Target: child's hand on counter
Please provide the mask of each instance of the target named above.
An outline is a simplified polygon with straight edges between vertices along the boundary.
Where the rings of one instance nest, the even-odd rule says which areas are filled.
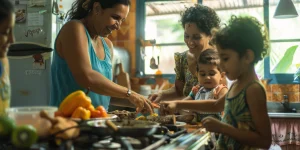
[[[202,126],[206,128],[207,131],[218,133],[222,133],[223,128],[226,126],[226,125],[217,119],[213,117],[208,117],[204,118],[201,122],[202,122]]]

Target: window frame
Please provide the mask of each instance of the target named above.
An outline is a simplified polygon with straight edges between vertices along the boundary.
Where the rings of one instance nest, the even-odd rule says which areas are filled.
[[[288,73],[286,74],[280,73],[282,74],[274,74],[270,72],[270,56],[266,56],[263,61],[264,61],[264,78],[269,80],[269,84],[296,84],[298,83],[293,83],[293,74]],[[145,8],[145,3],[147,2],[164,1],[173,1],[171,0],[137,0],[136,3],[136,35],[137,39],[140,37],[145,38],[145,32],[144,34],[145,24],[146,15]],[[145,76],[144,62],[140,55],[140,50],[141,44],[138,39],[136,45],[136,67],[137,71],[142,71]],[[269,0],[264,0],[263,2],[264,22],[268,30],[268,33],[270,33],[269,24],[270,17],[269,10]],[[270,40],[270,45],[271,43],[272,42],[287,42],[300,41],[300,39],[287,39],[283,40]],[[175,80],[175,74],[163,74],[163,77],[169,78],[172,82],[176,81]],[[183,43],[171,43],[157,44],[157,46],[179,45],[185,45],[184,41]],[[198,0],[198,4],[202,4],[202,0]],[[145,75],[147,76],[151,76],[153,75]]]

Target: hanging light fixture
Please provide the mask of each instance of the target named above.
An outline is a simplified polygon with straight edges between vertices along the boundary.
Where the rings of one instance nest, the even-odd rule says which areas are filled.
[[[292,1],[293,0],[280,0],[277,6],[274,16],[274,18],[280,19],[289,18],[293,18],[298,16],[297,10],[296,9]]]

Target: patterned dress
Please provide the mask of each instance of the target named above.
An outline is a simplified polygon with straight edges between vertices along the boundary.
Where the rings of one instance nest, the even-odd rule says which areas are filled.
[[[224,115],[222,119],[222,122],[232,125],[232,126],[241,130],[256,131],[254,123],[252,120],[252,117],[250,112],[249,107],[247,104],[246,97],[246,91],[249,86],[253,84],[259,84],[263,90],[263,85],[261,85],[258,81],[254,81],[247,85],[240,93],[235,96],[231,98],[228,98],[228,93],[230,92],[231,88],[230,89],[227,94],[225,100]],[[219,150],[250,150],[257,149],[240,143],[234,139],[228,136],[221,134],[217,142],[216,149]]]
[[[184,96],[188,96],[191,90],[194,85],[197,85],[198,81],[197,77],[193,75],[192,74],[188,68],[187,56],[187,52],[189,51],[186,51],[182,53],[176,53],[174,54],[175,66],[176,80],[182,81],[184,83],[183,94]]]

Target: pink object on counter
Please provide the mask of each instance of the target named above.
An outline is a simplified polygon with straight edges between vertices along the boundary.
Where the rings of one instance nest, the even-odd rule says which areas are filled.
[[[275,143],[281,146],[282,147],[288,146],[292,146],[296,148],[294,149],[300,149],[300,119],[294,118],[296,119],[271,119],[272,140],[272,143],[275,144]]]

